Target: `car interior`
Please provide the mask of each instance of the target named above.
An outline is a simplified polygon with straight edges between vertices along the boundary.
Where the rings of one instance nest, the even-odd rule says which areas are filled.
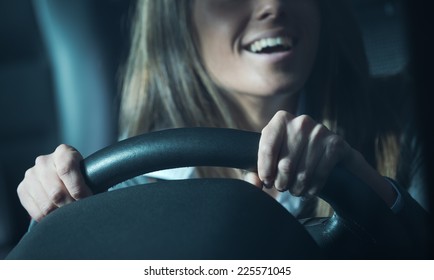
[[[415,238],[400,233],[400,226],[366,188],[361,186],[361,193],[350,193],[349,196],[364,197],[372,206],[372,210],[360,213],[354,200],[343,199],[339,195],[346,184],[362,184],[341,170],[337,170],[329,181],[322,197],[334,207],[336,214],[330,219],[307,222],[303,225],[259,194],[249,190],[245,184],[228,180],[197,182],[166,182],[161,185],[135,187],[121,192],[104,192],[109,186],[136,175],[161,169],[193,164],[222,165],[239,168],[250,168],[254,162],[258,135],[233,131],[195,130],[168,131],[167,135],[151,135],[118,144],[102,149],[117,142],[117,114],[120,90],[119,83],[128,48],[130,21],[136,0],[83,0],[69,1],[47,0],[0,1],[0,132],[0,259],[57,259],[79,258],[102,259],[152,259],[195,258],[216,259],[299,258],[303,259],[344,258],[432,258],[431,244],[419,244],[420,251],[415,252],[408,248]],[[37,227],[32,235],[26,235],[30,219],[18,200],[16,189],[26,170],[32,166],[37,155],[51,153],[59,143],[67,143],[77,148],[84,156],[83,170],[89,183],[101,199],[91,198],[89,203],[76,203],[64,211],[57,210]],[[416,54],[418,38],[412,28],[422,28],[415,23],[417,10],[405,0],[350,0],[361,27],[372,75],[378,77],[402,73],[421,59]],[[144,157],[155,157],[154,165],[133,164],[126,151],[140,145],[148,146],[154,141],[161,143],[165,139],[174,139],[167,142],[167,150],[173,150],[172,161],[158,163],[158,147],[140,150]],[[168,228],[168,221],[155,221],[153,211],[142,219],[152,224],[136,222],[136,215],[144,201],[154,205],[160,205],[161,189],[166,189],[165,196],[173,202],[159,214],[168,216],[172,226]],[[200,203],[188,206],[185,211],[195,217],[185,222],[176,207],[186,202],[178,197],[186,195],[201,197],[205,195],[201,188],[191,188],[197,184],[205,185],[215,196],[214,207]],[[231,150],[221,153],[222,149],[201,151],[209,147],[191,146],[179,140],[184,134],[200,139],[210,137],[213,144],[227,147],[227,141],[246,137],[246,145],[234,145]],[[289,241],[278,250],[269,250],[265,241],[260,238],[269,231],[282,231],[276,240]],[[254,212],[256,221],[251,223],[251,215],[258,204],[276,215],[276,220],[286,221],[278,229],[265,214]],[[143,234],[133,240],[119,226],[125,219]],[[59,247],[55,241],[66,235],[87,242],[78,249],[72,241]],[[235,197],[243,195],[251,198],[249,204],[234,206]],[[234,207],[237,214],[231,222],[232,229],[227,231],[227,212]],[[124,197],[135,198],[127,207],[120,205]],[[423,80],[418,80],[421,92],[427,91]],[[115,237],[108,247],[102,240]],[[433,154],[427,149],[427,166]],[[64,226],[54,229],[50,225],[58,223]],[[230,184],[240,185],[235,193]],[[197,240],[197,247],[191,244],[191,238]],[[257,245],[255,251],[249,245],[253,242]],[[123,163],[117,161],[122,157],[117,155],[125,155]],[[149,247],[138,248],[136,244],[144,244]],[[424,123],[420,126],[433,132]],[[131,166],[140,166],[140,169],[131,170]],[[354,224],[343,223],[350,218]],[[202,159],[205,155],[216,159]],[[74,218],[74,223],[63,223]],[[107,177],[115,172],[114,178]],[[173,232],[179,233],[175,239]]]

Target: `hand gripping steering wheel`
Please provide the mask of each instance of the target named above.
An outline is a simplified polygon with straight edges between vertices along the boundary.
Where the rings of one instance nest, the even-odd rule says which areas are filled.
[[[27,233],[9,255],[8,259],[300,259],[349,258],[353,259],[404,258],[412,257],[412,242],[402,225],[391,211],[371,189],[343,168],[335,167],[319,196],[333,207],[335,213],[331,218],[313,219],[303,225],[268,195],[244,181],[229,179],[196,179],[165,181],[106,192],[109,187],[133,177],[157,170],[189,166],[220,166],[254,170],[257,160],[257,152],[260,134],[238,130],[210,128],[183,128],[153,132],[125,140],[103,149],[83,160],[82,171],[87,183],[97,195],[73,203],[56,210],[41,221],[31,232]]]

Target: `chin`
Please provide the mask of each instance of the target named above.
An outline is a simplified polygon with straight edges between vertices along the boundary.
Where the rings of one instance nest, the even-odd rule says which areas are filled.
[[[248,92],[244,92],[240,94],[245,95],[247,95],[253,97],[262,98],[269,99],[267,98],[280,97],[289,97],[294,95],[300,91],[298,91],[287,89],[278,89],[271,91],[270,90],[264,91],[258,91],[256,88],[256,90]]]
[[[255,84],[257,85],[250,88],[255,91],[261,95],[266,96],[273,96],[285,94],[293,94],[299,92],[303,88],[304,84],[304,79],[299,79],[302,77],[294,77],[294,75],[278,75],[278,77],[274,77],[267,79],[263,80],[263,82]]]

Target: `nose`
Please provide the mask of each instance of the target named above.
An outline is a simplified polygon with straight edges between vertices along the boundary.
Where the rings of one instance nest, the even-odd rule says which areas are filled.
[[[284,5],[282,0],[257,0],[256,3],[255,11],[256,19],[261,21],[270,20],[274,20],[280,17],[284,14]]]

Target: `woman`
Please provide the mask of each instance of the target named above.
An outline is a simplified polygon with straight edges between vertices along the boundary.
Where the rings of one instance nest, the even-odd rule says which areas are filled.
[[[229,127],[262,132],[259,148],[257,173],[243,174],[235,170],[197,168],[195,176],[227,176],[245,179],[268,192],[284,204],[296,216],[301,217],[315,214],[310,206],[314,206],[317,215],[329,215],[327,207],[315,200],[300,199],[314,196],[319,192],[332,169],[338,162],[368,184],[397,213],[402,207],[401,190],[383,175],[394,177],[398,166],[400,127],[394,126],[393,118],[385,120],[386,126],[376,126],[372,106],[379,106],[371,100],[370,81],[362,42],[356,24],[348,11],[344,1],[288,0],[173,0],[151,1],[138,1],[137,13],[132,47],[125,76],[121,109],[120,126],[122,138],[165,128],[198,126]],[[28,170],[18,189],[20,200],[31,216],[38,221],[57,208],[92,194],[79,172],[80,153],[68,145],[60,145],[52,154],[38,157],[35,166]]]

